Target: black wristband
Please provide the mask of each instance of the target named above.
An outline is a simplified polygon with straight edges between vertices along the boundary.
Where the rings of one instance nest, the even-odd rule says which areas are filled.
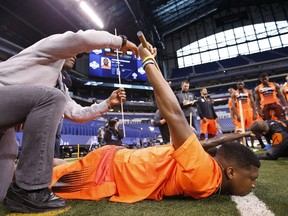
[[[122,43],[121,48],[123,48],[127,43],[127,37],[124,35],[119,35],[122,39]]]

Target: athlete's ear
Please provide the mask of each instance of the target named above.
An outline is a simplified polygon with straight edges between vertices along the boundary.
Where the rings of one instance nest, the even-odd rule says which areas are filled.
[[[231,180],[235,177],[236,171],[237,170],[233,167],[226,167],[228,168],[224,169],[224,173],[229,180]]]

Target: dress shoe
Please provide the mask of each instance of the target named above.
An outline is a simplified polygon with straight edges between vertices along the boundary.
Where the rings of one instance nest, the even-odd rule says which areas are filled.
[[[13,182],[10,186],[7,192],[7,194],[5,198],[3,203],[5,207],[9,210],[13,212],[17,212],[34,213],[41,212],[50,211],[63,208],[66,207],[66,201],[56,195],[50,190],[48,188],[36,190],[28,191],[30,190],[25,190],[19,187]]]

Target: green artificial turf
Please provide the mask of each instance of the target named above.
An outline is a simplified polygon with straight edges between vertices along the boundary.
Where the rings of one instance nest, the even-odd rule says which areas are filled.
[[[272,161],[261,161],[261,165],[260,174],[257,184],[256,190],[254,192],[257,197],[261,200],[267,204],[267,205],[277,216],[288,215],[288,162],[288,158],[279,158],[278,160]]]
[[[93,215],[102,216],[122,216],[182,216],[199,216],[223,216],[240,215],[234,202],[232,202],[229,196],[221,195],[214,195],[214,196],[201,200],[194,200],[189,198],[177,197],[172,197],[166,198],[162,201],[157,201],[147,200],[132,204],[114,203],[106,199],[99,201],[68,201],[69,208],[65,212],[59,213],[52,212],[44,214],[37,214],[35,215],[56,216],[72,216],[70,215],[85,216]],[[274,212],[276,216],[282,216],[287,215],[288,209],[288,204],[287,200],[288,196],[288,188],[287,184],[288,178],[288,158],[281,158],[275,161],[261,161],[262,165],[260,171],[260,175],[257,181],[257,185],[254,191],[255,195],[261,200],[266,203],[270,210]],[[0,216],[5,215],[16,216],[20,215],[23,216],[26,214],[9,214],[0,203]]]

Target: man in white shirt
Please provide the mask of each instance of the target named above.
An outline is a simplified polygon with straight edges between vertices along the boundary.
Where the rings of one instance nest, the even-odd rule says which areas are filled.
[[[111,96],[99,104],[93,104],[89,107],[82,107],[71,98],[66,88],[60,90],[55,88],[57,84],[62,83],[61,71],[65,60],[84,52],[107,47],[121,49],[124,53],[129,49],[138,55],[137,47],[124,36],[116,36],[104,31],[88,30],[87,31],[67,32],[50,36],[39,41],[6,61],[0,63],[0,96],[1,100],[0,113],[0,169],[2,173],[0,177],[0,201],[4,200],[4,204],[10,211],[23,212],[39,212],[52,210],[65,207],[67,202],[57,196],[47,188],[51,182],[56,131],[58,125],[63,114],[66,118],[79,123],[89,121],[98,117],[108,111],[108,107],[119,104],[126,99],[125,91],[121,88],[112,92]],[[21,154],[15,174],[15,181],[11,183],[14,170],[14,161],[17,155],[17,145],[14,126],[25,121]]]

